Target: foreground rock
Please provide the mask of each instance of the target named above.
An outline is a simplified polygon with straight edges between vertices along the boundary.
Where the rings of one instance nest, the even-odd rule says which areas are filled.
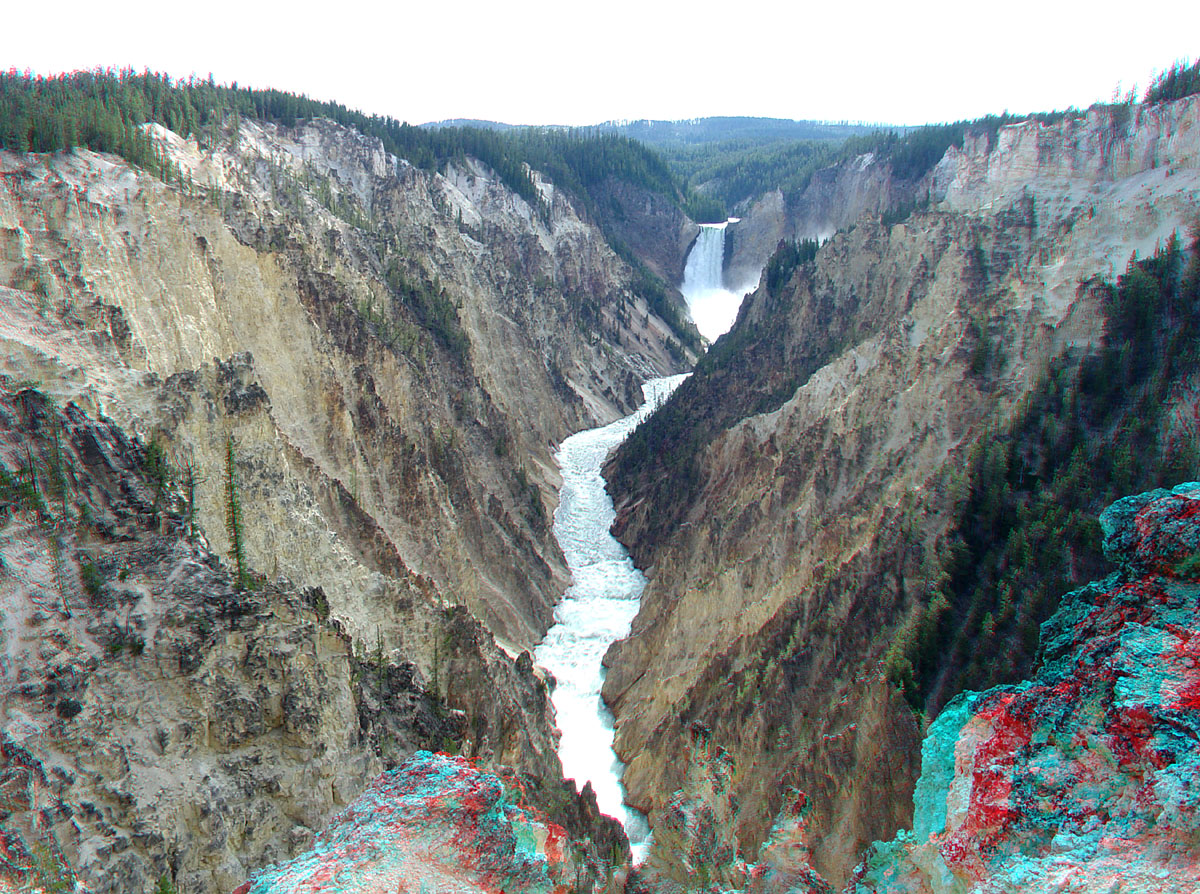
[[[180,892],[227,894],[256,868],[295,856],[378,775],[421,749],[465,749],[472,737],[491,744],[480,760],[506,767],[547,814],[591,847],[593,856],[629,853],[616,821],[599,818],[594,799],[580,799],[557,767],[547,693],[527,662],[509,660],[464,609],[409,611],[412,626],[427,620],[441,625],[439,671],[467,691],[488,691],[480,712],[459,712],[440,698],[419,668],[396,651],[358,647],[332,617],[323,590],[293,586],[285,579],[239,581],[190,528],[188,503],[164,477],[161,452],[130,439],[111,422],[93,419],[72,403],[60,409],[41,392],[0,379],[0,632],[2,703],[0,718],[0,889],[143,894],[164,880]]]
[[[496,776],[479,771],[463,759],[420,752],[402,766],[377,778],[317,839],[312,848],[291,861],[264,871],[236,889],[235,894],[301,894],[305,892],[354,892],[358,894],[393,894],[397,891],[478,892],[516,891],[547,894],[582,876],[564,848],[564,830],[517,803],[513,793]]]
[[[1042,630],[1043,666],[1032,682],[963,695],[950,704],[931,727],[923,749],[922,774],[916,789],[914,831],[873,847],[848,890],[861,894],[954,894],[990,891],[1192,892],[1200,889],[1200,813],[1200,561],[1200,483],[1122,499],[1102,515],[1106,553],[1122,566],[1120,573],[1070,594]]]

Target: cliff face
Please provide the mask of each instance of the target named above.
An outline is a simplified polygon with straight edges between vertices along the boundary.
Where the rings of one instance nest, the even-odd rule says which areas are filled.
[[[814,866],[836,886],[845,882],[862,846],[906,824],[917,765],[918,726],[878,664],[901,622],[936,584],[941,547],[970,450],[991,427],[1002,423],[1060,349],[1099,341],[1104,319],[1088,280],[1122,269],[1132,250],[1147,254],[1176,230],[1184,232],[1197,215],[1197,101],[1135,112],[1125,124],[1095,115],[1051,127],[1030,123],[1004,129],[991,149],[984,140],[948,154],[929,176],[945,199],[889,228],[869,217],[833,237],[811,264],[801,265],[772,292],[764,285],[748,299],[733,330],[639,437],[635,435],[609,468],[618,506],[617,530],[651,578],[630,637],[610,650],[605,694],[617,718],[617,743],[632,801],[647,810],[661,808],[682,783],[685,744],[680,725],[700,721],[743,769],[730,782],[743,809],[736,821],[740,846],[753,854],[779,808],[784,784],[803,790],[814,804],[809,821]]]
[[[627,288],[628,270],[553,186],[543,184],[553,210],[548,223],[481,170],[468,165],[439,177],[385,156],[371,141],[319,121],[293,133],[246,124],[236,143],[208,153],[163,132],[164,146],[194,184],[187,195],[88,152],[47,158],[4,157],[5,281],[29,288],[60,322],[31,343],[15,319],[5,338],[26,354],[12,374],[62,384],[65,396],[85,396],[126,424],[161,436],[205,470],[197,512],[217,551],[226,552],[217,483],[225,437],[233,433],[244,460],[262,474],[248,476],[247,486],[277,495],[259,504],[261,524],[248,525],[251,565],[326,586],[337,613],[372,640],[375,626],[350,605],[366,582],[335,568],[346,560],[363,565],[361,549],[339,558],[343,543],[359,540],[362,526],[338,521],[352,502],[376,530],[365,571],[395,562],[432,580],[444,597],[466,605],[499,635],[521,648],[533,644],[544,630],[566,574],[546,523],[553,508],[552,446],[575,429],[630,410],[642,377],[675,368],[663,345],[668,331]],[[126,394],[137,369],[162,381],[160,400]],[[206,384],[235,376],[246,400],[220,402]],[[88,343],[96,326],[113,336],[107,349]],[[63,359],[68,341],[76,356],[71,370]]]
[[[665,196],[636,187],[615,178],[609,178],[596,192],[596,200],[605,216],[615,236],[630,246],[652,271],[667,283],[673,285],[682,281],[687,254],[700,229],[677,205],[667,200]]]
[[[1196,140],[1194,114],[1183,107],[1195,101],[1189,98],[1181,105],[1098,107],[1054,124],[1031,122],[1001,128],[995,133],[968,130],[962,148],[951,146],[939,164],[915,179],[896,175],[890,160],[868,153],[816,172],[805,190],[787,199],[778,191],[761,196],[730,231],[729,277],[732,282],[760,270],[781,239],[824,239],[869,214],[878,215],[901,208],[928,205],[973,213],[989,207],[1005,207],[1025,194],[1036,193],[1049,204],[1042,210],[1065,223],[1103,195],[1102,186],[1158,170],[1163,177],[1195,165]],[[1128,183],[1134,189],[1147,185],[1140,181]]]
[[[469,159],[441,175],[414,169],[357,134],[319,120],[291,131],[249,122],[208,150],[158,128],[156,138],[180,173],[167,185],[108,157],[82,151],[48,156],[0,155],[0,368],[7,402],[24,392],[59,402],[30,460],[35,491],[58,461],[51,431],[83,430],[61,506],[43,514],[18,500],[8,519],[32,545],[4,567],[38,566],[38,580],[2,591],[12,661],[4,666],[9,714],[4,766],[29,792],[4,810],[37,855],[44,850],[99,890],[147,889],[163,873],[190,890],[228,891],[258,865],[290,857],[377,773],[423,747],[456,748],[489,766],[510,767],[554,819],[607,853],[624,839],[561,779],[552,708],[528,657],[512,657],[541,637],[567,573],[549,529],[557,481],[551,450],[569,431],[614,418],[633,407],[642,379],[676,369],[667,328],[630,289],[630,271],[552,183],[539,184],[550,211],[545,219]],[[239,494],[241,553],[258,590],[239,588],[217,560],[235,563],[228,482],[231,471]],[[33,423],[13,409],[6,424],[5,470],[18,475]],[[48,592],[61,602],[64,621],[53,623],[53,605],[22,626]],[[92,468],[92,440],[117,459]],[[146,455],[159,478],[147,484]]]
[[[890,165],[868,153],[845,162],[815,171],[807,188],[789,200],[778,190],[763,195],[752,204],[741,220],[730,228],[727,256],[727,281],[746,282],[754,279],[781,240],[828,239],[835,231],[849,226],[866,214],[879,215],[898,205],[913,204],[918,197],[923,199],[930,187],[929,176],[910,182],[894,176]]]
[[[1035,678],[1022,684],[962,695],[934,721],[925,743],[912,832],[875,845],[857,870],[850,892],[940,894],[983,890],[1179,892],[1194,890],[1200,881],[1194,846],[1197,827],[1193,795],[1200,762],[1195,649],[1197,590],[1195,554],[1200,541],[1196,520],[1199,486],[1192,484],[1123,499],[1104,512],[1105,552],[1122,566],[1119,573],[1066,596],[1056,615],[1041,629],[1045,663]]]

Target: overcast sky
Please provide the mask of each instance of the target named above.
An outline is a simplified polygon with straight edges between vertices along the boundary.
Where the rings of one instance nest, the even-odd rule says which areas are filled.
[[[395,3],[386,8],[353,0],[320,4],[232,2],[67,2],[12,2],[0,18],[0,65],[46,74],[97,66],[148,68],[178,76],[213,74],[220,82],[288,90],[417,123],[461,117],[529,124],[588,124],[606,120],[741,115],[914,124],[974,117],[987,113],[1040,111],[1111,100],[1115,87],[1144,89],[1155,71],[1200,54],[1200,1],[1160,0],[1150,4],[1013,0],[985,4],[936,0],[801,3],[784,0],[734,0],[720,5],[630,0],[586,4],[537,0]]]

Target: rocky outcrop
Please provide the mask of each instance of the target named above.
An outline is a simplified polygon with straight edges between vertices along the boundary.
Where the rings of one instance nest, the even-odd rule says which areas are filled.
[[[379,777],[318,836],[311,849],[288,862],[262,870],[235,890],[233,894],[292,894],[330,890],[358,892],[433,891],[478,892],[518,891],[545,894],[604,880],[596,866],[581,865],[564,829],[539,817],[498,779],[459,759],[419,752],[402,766]]]
[[[608,470],[618,511],[617,530],[650,580],[630,637],[610,650],[604,695],[617,717],[617,751],[627,763],[625,781],[634,804],[654,815],[683,784],[687,726],[701,722],[746,771],[731,777],[741,808],[736,824],[741,851],[752,854],[766,836],[789,784],[806,793],[814,804],[808,822],[814,867],[835,886],[845,883],[862,847],[907,823],[920,734],[913,716],[879,666],[900,624],[938,588],[942,549],[971,449],[995,426],[1003,424],[1057,353],[1094,344],[1103,336],[1099,294],[1086,283],[1121,269],[1132,252],[1148,253],[1195,220],[1200,173],[1195,164],[1197,103],[1191,99],[1132,119],[1114,138],[1107,117],[1050,126],[1028,122],[1002,131],[986,170],[1009,171],[1004,160],[1034,132],[1043,150],[1021,174],[997,176],[970,194],[950,184],[967,175],[987,144],[970,144],[971,155],[951,153],[932,173],[946,187],[946,200],[891,227],[870,216],[831,238],[812,264],[800,264],[770,290],[763,284],[744,304],[736,324],[643,432],[632,436]],[[984,345],[988,363],[972,364]]]
[[[916,789],[913,831],[872,847],[848,890],[856,894],[980,892],[992,890],[1166,892],[1193,891],[1200,882],[1195,853],[1198,824],[1194,794],[1200,771],[1200,710],[1195,634],[1200,624],[1196,557],[1200,548],[1200,483],[1122,499],[1101,516],[1106,554],[1121,566],[1119,573],[1066,596],[1058,611],[1042,628],[1043,665],[1035,677],[1023,684],[961,695],[933,722],[923,747],[922,774]]]

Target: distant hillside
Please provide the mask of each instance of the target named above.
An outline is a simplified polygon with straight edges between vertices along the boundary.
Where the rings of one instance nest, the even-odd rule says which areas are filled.
[[[676,121],[655,120],[611,121],[596,125],[593,129],[627,136],[653,146],[692,145],[740,140],[759,143],[803,140],[840,141],[852,136],[865,134],[880,130],[897,130],[890,125],[871,123],[840,123],[755,117],[708,117]]]
[[[609,121],[594,125],[575,128],[554,124],[538,125],[538,129],[571,130],[582,133],[604,133],[630,137],[651,146],[690,146],[736,140],[760,143],[806,140],[839,142],[847,137],[866,134],[881,130],[903,133],[906,128],[877,123],[827,122],[757,117],[724,116],[677,120],[657,120]],[[520,129],[526,126],[473,118],[454,118],[421,124],[421,128],[472,128],[501,131]]]
[[[426,129],[449,128],[475,128],[485,130],[507,131],[519,128],[523,126],[481,119],[465,118],[454,118],[421,124],[420,127]]]

